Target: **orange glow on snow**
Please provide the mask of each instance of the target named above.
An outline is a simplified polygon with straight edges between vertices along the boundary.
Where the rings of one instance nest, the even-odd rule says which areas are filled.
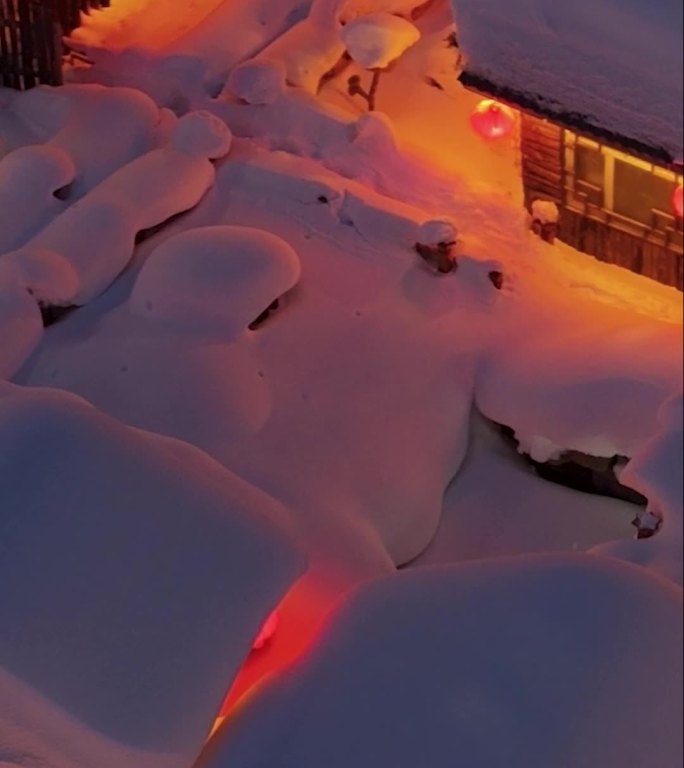
[[[471,114],[470,121],[473,128],[481,137],[491,139],[502,138],[510,133],[515,123],[514,111],[505,105],[489,99],[485,99],[479,102]]]
[[[224,699],[215,728],[227,717],[245,695],[261,681],[272,674],[280,671],[306,652],[314,643],[323,620],[340,594],[339,586],[322,582],[309,574],[297,582],[265,622],[253,646],[253,650],[248,656]],[[256,643],[267,628],[271,633],[268,640],[255,650]],[[271,621],[273,615],[277,616],[275,623]]]

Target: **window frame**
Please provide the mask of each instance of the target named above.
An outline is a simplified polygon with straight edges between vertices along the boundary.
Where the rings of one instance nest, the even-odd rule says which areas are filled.
[[[563,158],[565,205],[571,210],[601,221],[622,230],[660,244],[682,250],[682,223],[673,210],[667,211],[652,208],[652,220],[650,225],[623,215],[614,210],[615,187],[614,183],[615,163],[618,160],[671,182],[673,192],[677,185],[682,183],[682,175],[670,169],[656,165],[574,132],[568,129],[563,130]],[[599,151],[603,157],[603,184],[600,189],[575,177],[576,149],[577,145]],[[592,202],[589,198],[589,193],[595,193],[601,203]]]

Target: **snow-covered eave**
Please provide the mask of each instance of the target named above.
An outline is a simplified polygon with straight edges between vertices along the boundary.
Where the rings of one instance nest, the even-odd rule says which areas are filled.
[[[671,151],[662,146],[654,146],[639,140],[602,127],[592,122],[591,116],[568,110],[555,100],[542,95],[518,90],[509,86],[499,84],[486,77],[464,69],[458,77],[459,81],[468,89],[498,100],[522,111],[548,119],[563,126],[655,164],[681,171],[683,159],[674,157]]]

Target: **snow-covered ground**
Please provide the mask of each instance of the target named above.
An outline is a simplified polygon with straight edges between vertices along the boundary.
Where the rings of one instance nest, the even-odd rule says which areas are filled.
[[[408,13],[415,3],[314,0],[310,9],[291,0],[190,4],[175,20],[154,0],[129,15],[99,11],[77,36],[97,63],[70,72],[71,85],[19,94],[0,90],[0,468],[0,584],[0,672],[0,760],[16,766],[191,766],[220,708],[222,725],[199,764],[214,766],[452,766],[460,755],[468,765],[672,766],[681,761],[679,669],[682,561],[681,435],[682,294],[528,233],[515,163],[515,135],[493,147],[467,129],[474,98],[456,83],[450,6],[441,0],[398,26],[420,36],[380,80],[376,114],[345,90],[348,76],[371,77],[354,62],[319,88],[315,84],[345,48],[336,18],[350,22],[358,57],[387,53],[383,35],[368,48],[369,11]],[[602,457],[627,456],[622,481],[645,495],[662,528],[650,539],[635,540],[633,504],[571,490],[540,479],[491,424],[514,428],[522,450],[542,461],[570,449]],[[413,247],[456,238],[457,270],[443,276],[429,269]],[[159,13],[164,33],[144,51],[132,30]],[[249,643],[273,608],[279,618],[274,636],[250,654]],[[40,315],[76,307],[45,329]]]

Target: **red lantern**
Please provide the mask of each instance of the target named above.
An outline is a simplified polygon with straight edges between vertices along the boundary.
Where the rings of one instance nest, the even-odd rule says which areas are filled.
[[[488,139],[494,139],[503,137],[510,133],[515,123],[515,117],[513,111],[505,105],[489,99],[485,99],[478,104],[471,114],[470,119],[471,124],[474,130],[481,136]]]
[[[278,623],[278,613],[274,610],[267,618],[258,633],[252,644],[252,650],[259,650],[265,646],[275,633]]]
[[[679,184],[676,188],[673,194],[672,200],[672,204],[677,217],[682,218],[683,208],[683,191],[682,184]]]

